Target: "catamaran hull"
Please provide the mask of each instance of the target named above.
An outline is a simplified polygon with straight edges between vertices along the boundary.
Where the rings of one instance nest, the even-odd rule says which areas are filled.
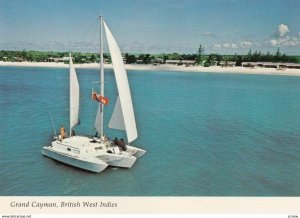
[[[145,154],[146,152],[145,150],[132,146],[127,145],[127,149],[126,151],[130,153],[137,158],[139,158]]]
[[[43,155],[53,159],[64,163],[75,167],[83,169],[89,171],[98,173],[102,171],[106,168],[107,168],[108,164],[100,160],[96,159],[96,161],[95,162],[91,161],[82,160],[75,157],[70,156],[56,151],[52,149],[50,148],[52,147],[43,147],[42,149],[42,153]]]
[[[101,155],[97,156],[97,158],[98,158],[105,162],[110,166],[117,167],[127,168],[131,168],[134,164],[137,158],[133,156],[122,156],[111,154],[107,153],[109,154]]]

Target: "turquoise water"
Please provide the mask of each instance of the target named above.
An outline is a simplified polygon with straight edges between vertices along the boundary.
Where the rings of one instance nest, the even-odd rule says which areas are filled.
[[[130,169],[110,168],[99,174],[91,173],[68,166],[44,157],[40,153],[42,146],[50,143],[53,133],[50,115],[51,111],[57,130],[62,123],[68,126],[69,113],[67,109],[69,101],[68,69],[0,67],[0,195],[32,195],[119,196],[300,196],[300,77],[224,74],[140,71],[129,71],[129,77],[136,117],[139,136],[132,144],[148,150],[146,154]],[[81,92],[80,126],[76,127],[76,132],[86,135],[95,134],[91,127],[96,113],[97,104],[89,99],[93,81],[98,80],[99,71],[91,69],[77,69]],[[105,108],[106,123],[111,115],[117,94],[112,71],[106,70],[106,96],[110,98],[111,103]],[[125,137],[116,130],[105,129],[106,134],[111,137]]]

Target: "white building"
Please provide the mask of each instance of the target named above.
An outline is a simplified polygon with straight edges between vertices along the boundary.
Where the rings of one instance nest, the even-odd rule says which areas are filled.
[[[234,67],[236,64],[236,62],[222,61],[218,64],[222,67]]]
[[[181,61],[182,60],[166,60],[166,64],[168,64],[179,65]]]
[[[242,62],[242,66],[245,67],[258,67],[271,68],[282,69],[286,68],[293,69],[300,69],[300,64],[294,63],[289,63],[271,62]]]

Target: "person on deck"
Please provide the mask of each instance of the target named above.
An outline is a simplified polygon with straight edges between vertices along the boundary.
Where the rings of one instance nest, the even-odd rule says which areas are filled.
[[[63,124],[60,129],[60,134],[61,138],[60,136],[60,142],[62,142],[63,138],[64,140],[65,134],[65,129]]]
[[[116,136],[113,142],[114,145],[119,145],[119,142],[117,137]]]
[[[119,147],[124,151],[128,150],[127,149],[126,145],[122,137],[121,140],[119,142]]]

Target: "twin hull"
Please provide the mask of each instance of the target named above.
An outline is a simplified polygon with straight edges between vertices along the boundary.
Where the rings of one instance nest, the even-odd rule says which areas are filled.
[[[45,146],[42,150],[42,154],[46,156],[61,162],[86,170],[94,172],[101,172],[108,166],[131,168],[135,162],[138,157],[142,156],[146,152],[143,150],[129,145],[127,152],[120,151],[118,147],[112,146],[111,142],[107,140],[102,142],[96,142],[87,137],[79,136],[74,136],[69,138],[64,139],[62,143],[59,141],[53,141],[51,146]]]
[[[89,160],[89,161],[74,157],[75,156],[70,156],[64,153],[60,153],[56,151],[54,151],[50,146],[48,147],[43,147],[42,152],[42,154],[53,159],[75,167],[94,172],[100,172],[107,168],[108,164],[103,161],[94,159],[95,160]]]

